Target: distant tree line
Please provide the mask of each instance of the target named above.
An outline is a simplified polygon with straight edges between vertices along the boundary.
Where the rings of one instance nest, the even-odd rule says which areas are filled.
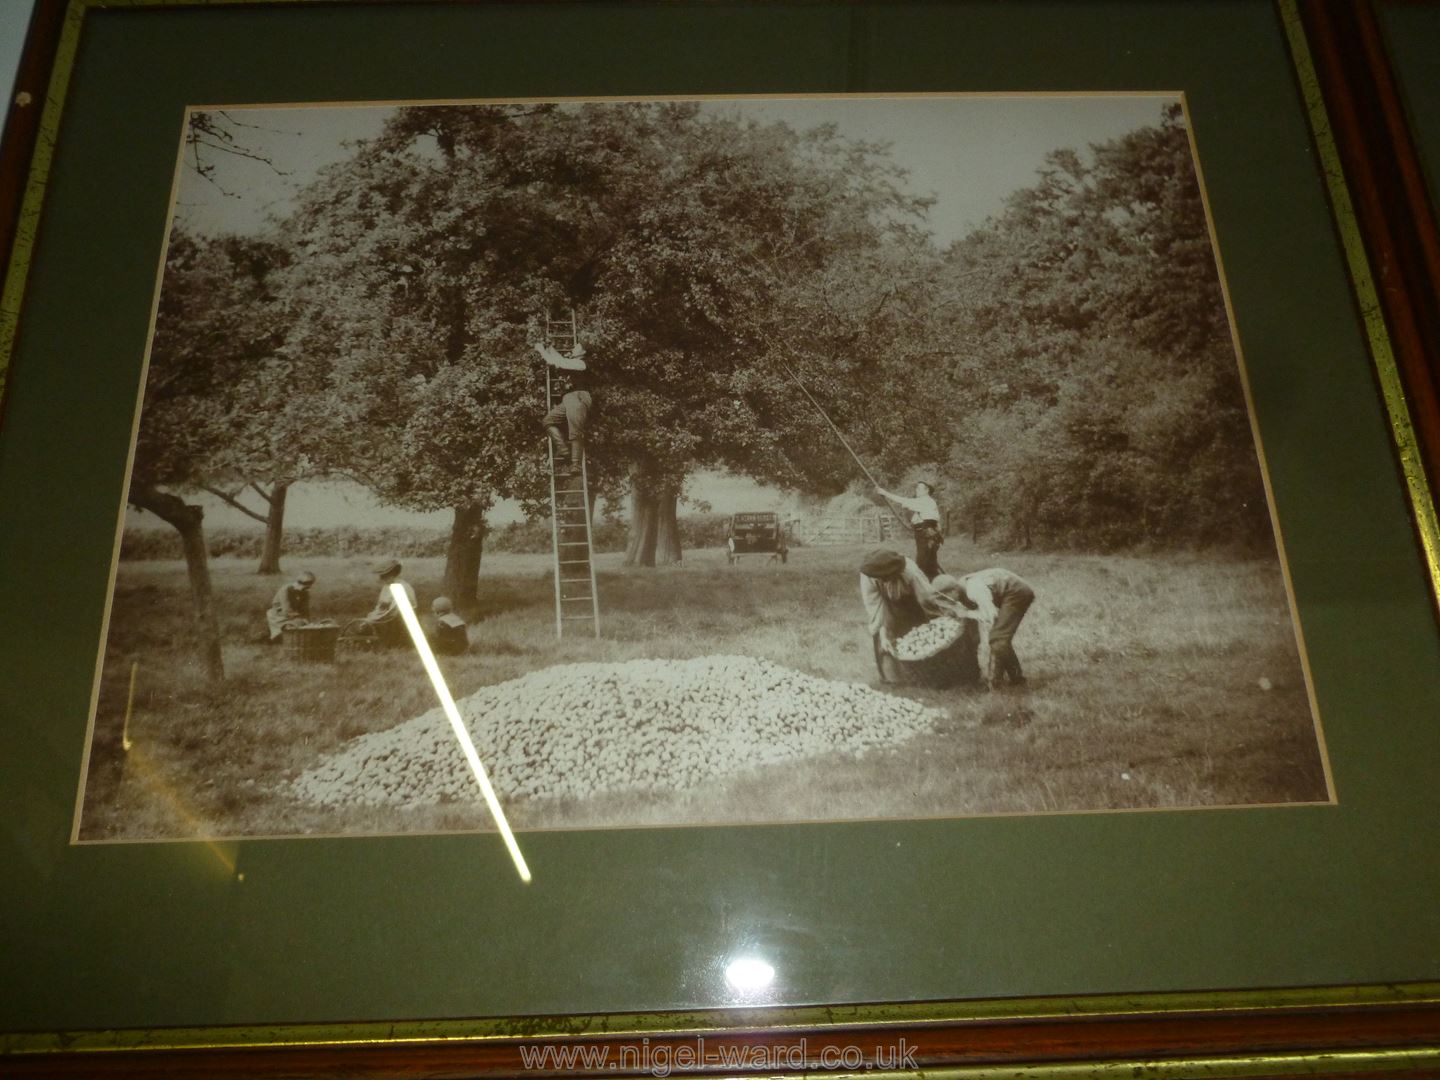
[[[449,546],[449,529],[416,526],[356,526],[342,525],[285,529],[285,553],[294,560],[353,557],[415,559],[444,558]],[[527,554],[548,553],[553,543],[549,521],[532,520],[507,523],[487,531],[486,552]],[[122,538],[120,556],[127,560],[176,560],[184,557],[179,535],[171,530],[128,530]],[[227,526],[204,531],[209,558],[259,559],[267,546],[265,534],[241,527]],[[717,514],[686,514],[679,518],[681,540],[687,550],[723,547],[728,533],[728,516]],[[596,552],[623,552],[628,545],[629,527],[625,519],[600,516],[594,521],[593,542]]]

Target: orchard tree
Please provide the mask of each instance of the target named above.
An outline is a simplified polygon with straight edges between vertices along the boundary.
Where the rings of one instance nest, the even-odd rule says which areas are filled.
[[[474,604],[485,533],[484,515],[495,499],[537,485],[541,472],[543,382],[536,383],[539,358],[527,347],[527,323],[535,305],[507,299],[508,276],[488,274],[480,253],[484,228],[476,236],[445,201],[448,172],[437,167],[433,140],[419,147],[394,132],[360,148],[353,159],[329,170],[303,194],[299,211],[289,225],[298,253],[287,287],[297,306],[292,339],[307,356],[325,358],[329,374],[320,400],[325,443],[321,455],[326,471],[360,482],[388,504],[424,511],[450,509],[453,518],[444,576],[446,593],[460,605]],[[483,200],[483,182],[469,200]]]
[[[1052,153],[1037,183],[1012,195],[1005,212],[948,252],[950,304],[965,315],[955,321],[950,376],[956,419],[951,471],[962,478],[964,513],[979,516],[1019,543],[1039,537],[1068,546],[1115,547],[1133,544],[1267,544],[1270,536],[1263,490],[1186,129],[1178,106],[1171,106],[1153,125],[1092,148],[1089,162],[1070,150]]]
[[[287,493],[293,482],[321,474],[325,441],[321,400],[327,376],[315,360],[291,345],[294,307],[286,286],[290,255],[288,248],[274,239],[224,236],[195,241],[204,247],[213,269],[203,308],[192,313],[188,334],[176,341],[188,364],[214,362],[197,354],[202,350],[218,350],[230,376],[227,383],[216,387],[220,407],[212,422],[212,450],[207,456],[207,475],[199,486],[266,527],[259,574],[279,574]]]
[[[236,367],[223,311],[214,308],[212,297],[225,289],[230,267],[213,246],[176,230],[171,237],[149,358],[141,419],[137,432],[127,500],[139,510],[153,513],[179,532],[190,585],[197,641],[204,670],[213,681],[223,680],[224,668],[203,526],[203,508],[186,501],[183,493],[201,488],[210,474],[215,432],[225,424],[227,384]]]
[[[534,507],[543,495],[543,368],[531,348],[544,313],[576,308],[597,379],[597,422],[591,443],[596,486],[612,497],[627,490],[632,503],[630,564],[649,565],[681,557],[675,507],[690,471],[714,465],[791,486],[837,485],[838,459],[812,448],[834,443],[777,364],[779,335],[794,332],[777,311],[814,315],[817,293],[793,285],[887,244],[922,212],[880,149],[848,142],[829,129],[802,134],[682,102],[569,106],[416,107],[398,110],[383,132],[308,189],[291,230],[301,253],[298,288],[314,309],[304,347],[332,356],[336,413],[349,434],[339,456],[383,496],[415,506],[451,505],[459,531],[495,497],[518,496]],[[852,342],[836,367],[809,371],[842,414],[861,413],[853,388],[837,385],[865,368],[868,356]],[[806,346],[814,367],[831,358]],[[448,433],[438,444],[412,434]]]

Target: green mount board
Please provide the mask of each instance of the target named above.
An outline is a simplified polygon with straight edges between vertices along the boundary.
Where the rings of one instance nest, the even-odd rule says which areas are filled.
[[[777,1002],[902,1001],[1422,980],[1440,971],[1440,860],[1435,857],[1440,686],[1436,625],[1279,17],[1267,3],[797,5],[573,4],[123,8],[88,11],[35,258],[0,450],[0,566],[46,607],[41,624],[28,601],[0,609],[0,792],[0,908],[6,912],[0,1026],[5,1031],[680,1009],[726,1004],[721,969],[736,951],[760,952],[777,968]],[[1339,798],[1339,806],[861,824],[526,835],[535,884],[522,888],[494,836],[73,846],[68,844],[117,511],[182,113],[186,104],[649,94],[976,91],[1182,90],[1186,91],[1270,470]]]

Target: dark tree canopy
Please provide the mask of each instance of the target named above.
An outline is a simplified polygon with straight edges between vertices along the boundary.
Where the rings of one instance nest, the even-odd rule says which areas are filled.
[[[268,280],[284,256],[270,244],[233,238],[198,239],[177,228],[171,237],[147,370],[143,417],[138,429],[127,498],[138,509],[156,514],[180,532],[189,575],[203,662],[212,679],[223,677],[223,664],[212,598],[201,508],[185,501],[185,495],[217,482],[256,477],[255,470],[276,468],[275,443],[255,428],[279,429],[288,413],[283,403],[265,411],[262,395],[282,394],[285,381],[274,365],[286,322],[276,316],[277,303]]]
[[[798,378],[886,482],[933,466],[968,530],[1002,541],[1081,547],[1269,542],[1268,520],[1187,132],[1179,110],[1088,153],[1052,152],[1036,183],[1011,195],[1002,214],[943,251],[926,228],[928,200],[915,197],[885,146],[852,141],[830,126],[802,132],[694,103],[406,107],[303,191],[294,215],[269,239],[175,237],[169,257],[133,491],[279,492],[299,477],[326,475],[357,479],[390,506],[455,514],[446,588],[462,600],[473,593],[488,508],[504,497],[545,513],[544,367],[534,350],[547,315],[578,312],[598,403],[590,441],[591,485],[614,503],[627,494],[632,506],[630,561],[646,565],[680,558],[676,510],[690,475],[716,467],[807,494],[836,493],[859,476],[854,463],[795,382]],[[224,128],[191,132],[223,143]]]
[[[1177,105],[1166,109],[1159,123],[1094,148],[1091,164],[1069,150],[1052,153],[1038,184],[1014,193],[1002,215],[955,246],[947,257],[958,309],[951,364],[956,442],[950,461],[960,510],[976,534],[991,532],[1003,541],[1095,548],[1229,544],[1260,547],[1270,543],[1268,511],[1187,132]]]
[[[591,441],[598,485],[611,496],[629,488],[644,532],[696,468],[721,467],[782,485],[837,489],[853,472],[830,449],[821,425],[775,361],[782,346],[845,420],[863,425],[887,382],[869,376],[882,362],[864,337],[881,338],[887,300],[854,276],[919,240],[913,224],[925,204],[902,193],[901,178],[880,148],[848,142],[829,128],[803,134],[682,103],[637,103],[625,105],[402,108],[382,133],[309,189],[292,230],[299,255],[295,287],[313,298],[304,347],[336,356],[335,407],[346,466],[389,501],[424,509],[509,496],[535,501],[541,496],[543,368],[532,349],[545,313],[578,310],[594,373],[599,420]]]

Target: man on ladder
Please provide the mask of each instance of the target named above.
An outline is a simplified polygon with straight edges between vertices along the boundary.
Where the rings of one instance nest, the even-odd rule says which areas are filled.
[[[556,466],[560,471],[579,472],[583,462],[585,429],[594,400],[588,382],[588,368],[584,359],[585,350],[577,341],[568,354],[563,354],[547,343],[535,346],[547,363],[553,368],[567,373],[569,388],[544,417],[543,425],[555,445],[556,458],[560,457],[567,443],[569,448],[568,468],[562,463]],[[561,430],[562,421],[566,426],[566,431]]]
[[[599,610],[594,568],[590,515],[590,496],[585,457],[585,433],[593,402],[584,350],[578,339],[574,313],[564,320],[546,319],[545,342],[535,346],[546,363],[546,399],[549,410],[541,422],[549,437],[551,470],[550,483],[555,570],[556,623],[557,637],[564,638],[568,629],[588,622],[595,637],[600,637]],[[562,457],[568,443],[568,457]]]

